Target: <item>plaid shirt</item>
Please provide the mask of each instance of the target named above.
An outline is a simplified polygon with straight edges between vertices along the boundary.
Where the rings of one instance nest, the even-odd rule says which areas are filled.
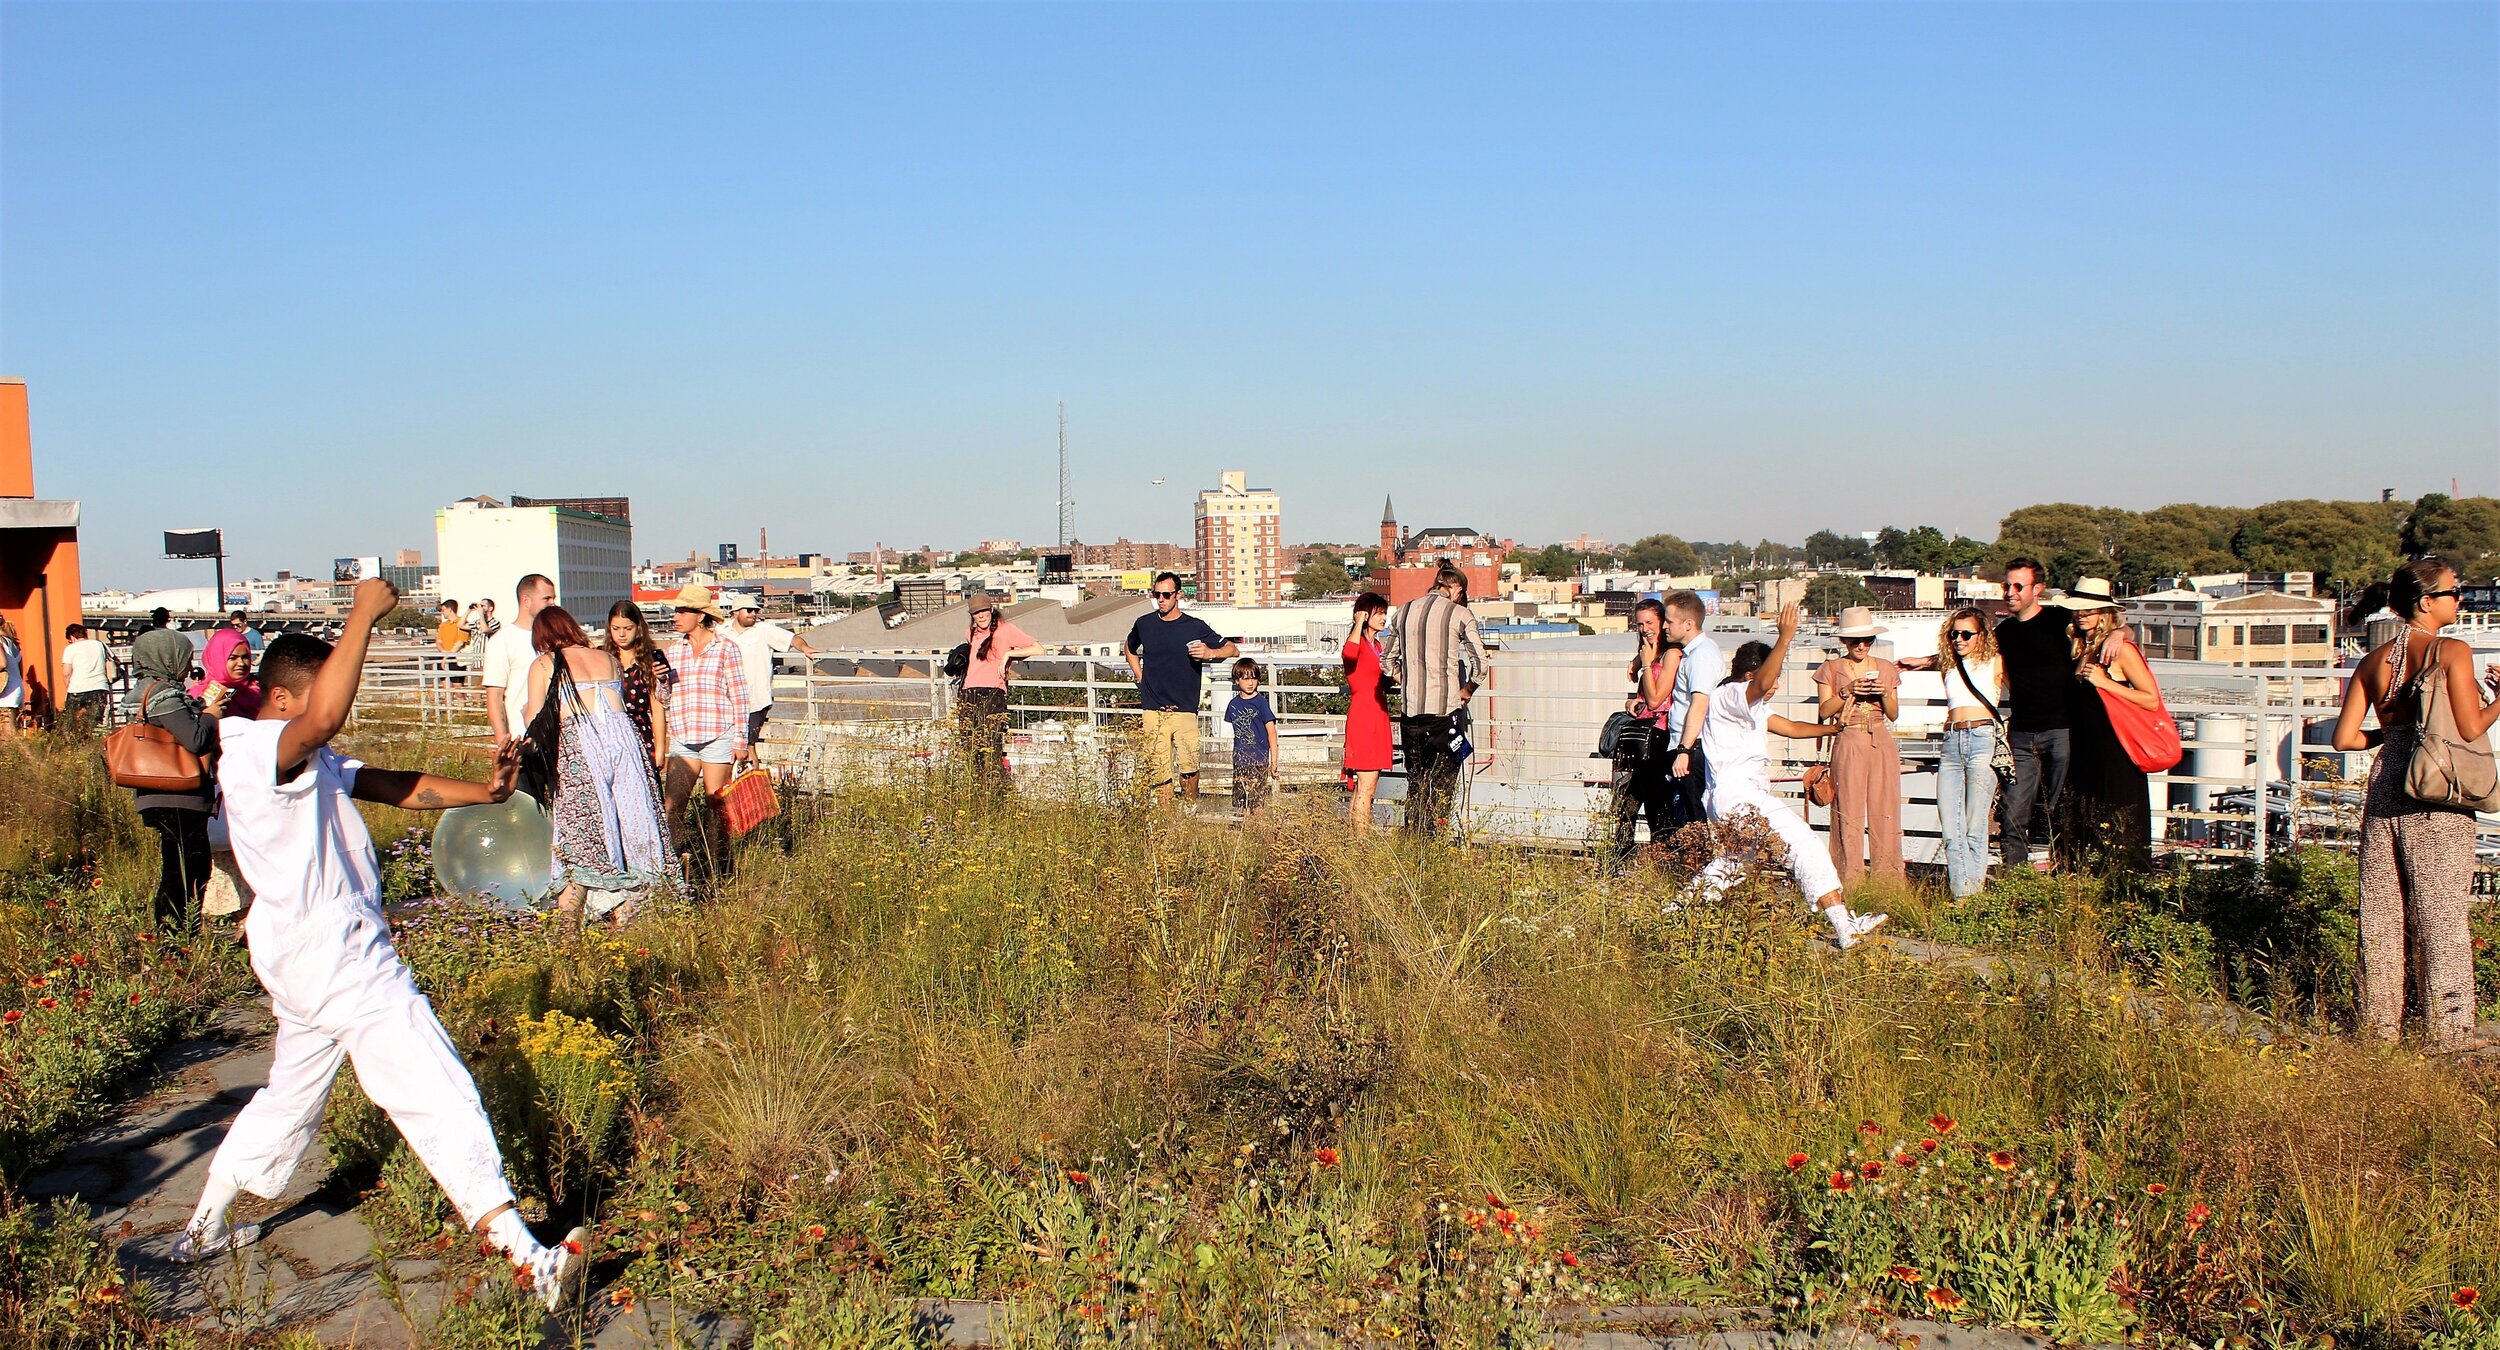
[[[738,645],[716,629],[711,642],[699,655],[682,635],[667,648],[666,656],[675,676],[674,690],[668,698],[670,739],[694,746],[724,736],[732,737],[733,749],[746,746],[747,702],[743,659]]]

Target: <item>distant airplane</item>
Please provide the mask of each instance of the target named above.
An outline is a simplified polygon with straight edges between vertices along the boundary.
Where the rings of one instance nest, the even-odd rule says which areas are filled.
[[[1158,486],[1164,485],[1168,480],[1165,478],[1159,477],[1151,480],[1151,485]]]

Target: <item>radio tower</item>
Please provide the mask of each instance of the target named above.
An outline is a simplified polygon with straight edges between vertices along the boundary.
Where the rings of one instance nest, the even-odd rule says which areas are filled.
[[[1058,404],[1058,545],[1064,549],[1072,543],[1074,531],[1075,505],[1071,495],[1072,483],[1067,442],[1067,420],[1063,399]]]

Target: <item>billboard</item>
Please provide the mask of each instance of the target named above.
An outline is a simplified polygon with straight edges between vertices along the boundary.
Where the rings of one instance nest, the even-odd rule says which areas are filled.
[[[351,583],[381,577],[381,561],[378,555],[359,557],[345,557],[333,559],[333,583]]]
[[[222,532],[214,528],[194,528],[164,531],[164,555],[169,558],[217,558],[222,556]]]

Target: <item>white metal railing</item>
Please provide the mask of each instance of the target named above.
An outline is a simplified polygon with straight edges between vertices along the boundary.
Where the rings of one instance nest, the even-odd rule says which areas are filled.
[[[2335,716],[2345,671],[2218,667],[2195,662],[2154,661],[2169,710],[2181,725],[2185,757],[2176,769],[2148,777],[2156,846],[2169,853],[2256,858],[2311,838],[2340,838],[2359,814],[2352,784],[2366,776],[2367,759],[2305,742],[2304,731]],[[1496,654],[1475,705],[1477,754],[1466,773],[1461,818],[1477,838],[1569,842],[1603,837],[1614,825],[1611,766],[1592,755],[1599,728],[1624,701],[1624,654],[1597,650],[1545,651],[1528,642]],[[817,777],[838,777],[853,760],[825,751],[833,743],[875,743],[922,759],[947,753],[955,693],[938,653],[891,651],[781,658],[763,750],[768,760]],[[1133,676],[1117,657],[1051,656],[1023,662],[1010,691],[1011,758],[1092,757],[1096,772],[1110,771],[1100,747],[1116,742],[1139,712]],[[1340,752],[1345,691],[1334,653],[1261,656],[1285,748],[1279,775],[1288,783],[1332,781]],[[369,663],[359,707],[455,737],[485,735],[484,692],[460,657],[425,651],[379,654]],[[1942,861],[1936,766],[1945,701],[1940,675],[1905,672],[1901,701],[1904,855],[1916,863]],[[1212,663],[1201,675],[1202,753],[1213,786],[1228,779],[1230,734],[1219,713],[1230,692],[1229,663]],[[1829,829],[1828,811],[1805,808],[1795,786],[1804,768],[1822,758],[1819,744],[1773,737],[1773,781],[1820,831]],[[1812,670],[1822,653],[1794,653],[1773,700],[1783,716],[1814,720]],[[2500,819],[2482,820],[2486,858],[2500,861]],[[1383,800],[1403,797],[1402,772],[1384,774]],[[2343,782],[2308,771],[2318,758],[2340,767]]]

